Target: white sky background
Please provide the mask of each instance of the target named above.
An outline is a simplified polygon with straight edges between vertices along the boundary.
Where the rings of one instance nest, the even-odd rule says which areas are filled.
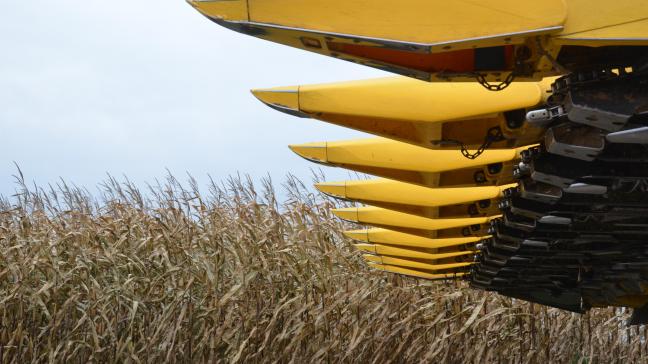
[[[288,144],[316,141],[349,139],[366,135],[319,121],[292,117],[267,108],[248,92],[253,88],[294,85],[379,77],[386,74],[376,70],[256,39],[227,30],[207,20],[182,0],[88,0],[26,1],[5,1],[0,12],[0,131],[3,137],[0,146],[0,195],[14,194],[15,162],[19,164],[27,180],[41,186],[57,182],[59,178],[94,191],[108,173],[120,178],[124,175],[142,187],[164,177],[167,168],[182,181],[189,172],[204,185],[210,175],[217,181],[239,172],[258,178],[270,174],[277,186],[289,171],[309,183],[312,169],[319,167],[296,156],[287,148]],[[344,179],[349,175],[342,169],[325,168],[328,181]]]

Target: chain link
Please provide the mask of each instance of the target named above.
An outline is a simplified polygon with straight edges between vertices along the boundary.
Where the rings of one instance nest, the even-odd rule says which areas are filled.
[[[478,83],[488,90],[496,92],[506,89],[514,80],[516,76],[515,71],[508,74],[505,80],[501,82],[496,84],[492,84],[487,81],[484,75],[478,73],[474,75]]]
[[[443,143],[454,144],[460,146],[462,155],[466,158],[472,160],[476,159],[486,151],[494,142],[498,142],[504,140],[504,136],[500,127],[494,127],[489,129],[482,145],[472,154],[466,145],[466,144],[460,141],[456,140],[448,139],[442,140]]]

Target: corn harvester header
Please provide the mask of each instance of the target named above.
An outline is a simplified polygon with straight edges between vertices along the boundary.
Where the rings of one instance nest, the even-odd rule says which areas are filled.
[[[306,160],[372,175],[377,179],[320,183],[315,188],[335,198],[357,202],[364,207],[335,209],[335,216],[367,227],[346,232],[371,268],[426,279],[465,279],[475,288],[578,313],[597,307],[622,306],[635,309],[629,324],[648,324],[648,3],[644,0],[576,0],[451,2],[432,0],[358,0],[188,0],[193,7],[218,25],[255,37],[395,73],[395,77],[317,85],[302,85],[252,90],[254,95],[269,107],[297,117],[315,119],[375,135],[369,139],[299,144],[289,147]]]

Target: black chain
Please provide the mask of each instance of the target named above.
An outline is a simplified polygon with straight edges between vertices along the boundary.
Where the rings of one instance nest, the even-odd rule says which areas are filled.
[[[516,77],[516,72],[512,72],[508,74],[505,80],[501,82],[496,84],[492,84],[487,81],[485,75],[477,73],[475,77],[478,83],[488,90],[491,91],[500,91],[505,89],[513,82]]]
[[[489,129],[482,145],[473,153],[471,153],[466,145],[462,142],[457,140],[446,139],[441,142],[445,143],[459,145],[461,148],[461,152],[464,157],[468,159],[473,160],[477,158],[485,152],[494,142],[498,142],[504,140],[504,136],[500,127],[494,127]]]
[[[525,75],[529,73],[525,66],[525,60],[529,57],[523,52],[517,52],[515,58],[515,67],[507,76],[503,81],[495,84],[487,81],[485,75],[480,73],[474,73],[474,76],[479,84],[488,90],[496,92],[506,89],[515,79],[519,75]],[[558,71],[564,70],[564,68],[543,48],[539,37],[536,39],[540,53],[547,58],[551,62],[553,67]],[[528,49],[526,46],[517,50],[519,51],[523,49]]]

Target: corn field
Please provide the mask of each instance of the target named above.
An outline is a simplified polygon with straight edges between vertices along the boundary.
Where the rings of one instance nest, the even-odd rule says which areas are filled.
[[[601,309],[582,316],[468,289],[464,282],[427,282],[369,270],[341,231],[345,225],[328,213],[333,201],[315,194],[291,176],[281,186],[282,202],[268,179],[257,188],[248,178],[234,178],[200,192],[195,181],[180,182],[172,176],[140,192],[132,183],[110,178],[100,186],[100,194],[62,183],[43,189],[26,185],[19,175],[16,195],[0,200],[0,363],[53,362],[78,363],[95,362],[125,362],[368,363],[400,362],[499,363],[511,362],[614,363],[647,361],[646,327],[625,327],[626,314],[618,309]]]

